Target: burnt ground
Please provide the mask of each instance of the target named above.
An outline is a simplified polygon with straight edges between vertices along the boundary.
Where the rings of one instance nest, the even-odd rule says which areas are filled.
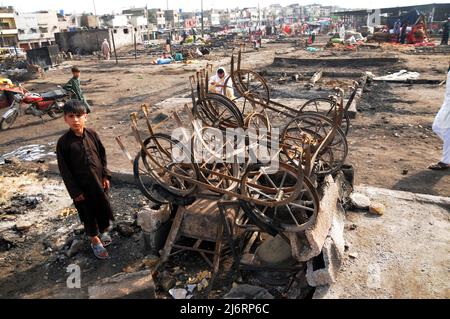
[[[64,186],[59,176],[47,173],[47,167],[42,164],[5,164],[0,175],[2,185],[14,190],[2,198],[0,220],[0,298],[88,298],[88,287],[94,285],[99,281],[120,272],[130,273],[154,266],[157,260],[145,246],[144,238],[136,222],[136,212],[146,204],[146,200],[133,185],[116,183],[109,192],[116,219],[111,234],[113,241],[109,249],[110,257],[107,261],[95,259],[86,239],[76,211],[65,193]],[[195,254],[181,253],[172,258],[167,265],[167,270],[160,278],[161,284],[172,281],[171,287],[183,287],[188,283],[199,283],[197,279],[201,273],[207,274],[209,265]],[[81,289],[68,289],[66,282],[68,276],[67,269],[68,265],[79,265],[81,272]],[[222,280],[229,279],[215,286],[217,296],[224,295],[223,285],[231,285],[230,277],[224,274]],[[158,292],[158,298],[170,298],[169,294],[161,288]],[[68,253],[75,241],[81,241],[79,247],[73,250],[73,255]],[[17,228],[24,220],[31,223],[27,229]],[[195,298],[204,296],[205,290],[195,293]],[[231,267],[231,258],[223,263]]]
[[[359,107],[360,111],[356,120],[352,120],[352,129],[349,135],[350,151],[348,161],[357,168],[356,182],[392,188],[445,196],[449,195],[450,177],[444,172],[435,172],[425,169],[429,164],[440,159],[441,141],[430,131],[434,117],[442,103],[445,86],[427,85],[390,84],[377,82],[367,87]],[[142,103],[149,104],[152,118],[160,113],[153,105],[165,99],[189,92],[188,78],[197,69],[211,62],[216,67],[229,64],[229,57],[224,57],[227,53],[215,51],[205,60],[196,61],[192,64],[178,64],[158,66],[149,65],[150,57],[142,55],[136,60],[124,51],[117,66],[112,60],[107,62],[88,57],[78,61],[67,61],[63,67],[47,72],[44,79],[33,80],[25,84],[27,88],[42,92],[66,81],[70,76],[70,64],[78,64],[82,69],[82,80],[91,80],[83,87],[88,100],[92,101],[94,111],[89,118],[89,125],[98,131],[106,146],[111,168],[120,171],[132,171],[114,139],[116,135],[126,135],[130,144],[134,144],[129,124],[129,112],[138,111]],[[445,79],[448,57],[443,53],[426,55],[400,51],[397,47],[371,49],[367,55],[383,54],[388,49],[399,55],[400,60],[396,65],[338,68],[341,72],[370,71],[378,76],[404,69],[421,73],[421,77],[429,79]],[[11,130],[0,132],[0,155],[24,145],[53,142],[67,129],[63,120],[47,120],[44,124],[36,117],[24,116],[19,118]],[[270,81],[275,97],[301,98],[315,96],[326,96],[329,89],[336,84],[348,85],[350,79],[332,80],[324,78],[311,92],[304,90],[303,83],[280,85],[275,81]],[[262,50],[243,54],[244,64],[247,68],[283,70],[270,66],[276,53],[291,49],[292,44],[265,44]],[[294,55],[302,57],[313,56],[327,53],[307,53],[298,49]],[[312,67],[299,67],[287,71],[315,71]],[[345,55],[346,51],[337,51],[332,54]]]
[[[60,297],[87,298],[87,287],[98,280],[120,272],[145,268],[142,238],[134,219],[143,199],[136,187],[124,184],[113,183],[111,194],[118,224],[126,225],[113,231],[112,259],[105,263],[94,259],[86,243],[73,257],[64,256],[64,252],[74,239],[81,239],[83,234],[76,215],[70,208],[71,203],[59,178],[48,173],[44,165],[27,164],[22,170],[14,166],[0,165],[2,188],[10,191],[0,203],[0,296],[6,298],[45,298]],[[378,82],[367,86],[348,137],[349,151],[347,162],[355,167],[355,183],[436,195],[450,196],[450,180],[448,172],[435,172],[425,169],[431,163],[440,159],[442,142],[431,132],[431,124],[442,102],[445,87],[434,85],[391,84]],[[91,80],[83,87],[88,100],[92,101],[94,112],[89,117],[89,125],[98,131],[107,149],[110,168],[117,171],[131,171],[130,166],[114,140],[116,135],[126,135],[130,141],[129,113],[138,110],[142,103],[154,104],[168,98],[187,92],[189,75],[209,61],[216,67],[227,64],[229,60],[222,51],[214,52],[208,59],[185,65],[181,64],[162,66],[149,65],[150,57],[142,55],[136,59],[125,51],[120,56],[119,65],[87,57],[77,61],[66,61],[62,67],[48,71],[43,78],[24,83],[27,88],[42,92],[64,83],[70,78],[70,65],[75,64],[82,68],[82,80]],[[66,129],[63,120],[46,120],[44,124],[36,117],[22,116],[9,131],[0,132],[0,155],[22,146],[55,142]],[[357,71],[371,71],[378,76],[404,69],[420,72],[423,78],[444,79],[449,56],[442,54],[417,55],[388,48],[401,56],[398,64],[378,67],[357,68]],[[191,254],[185,254],[171,260],[169,266],[181,267],[183,273],[168,266],[180,286],[206,268],[205,262]],[[270,68],[276,51],[290,50],[290,43],[267,44],[261,51],[244,53],[244,66],[260,70]],[[66,289],[66,266],[72,263],[78,263],[82,269],[83,290]],[[285,86],[270,82],[281,97],[301,98],[306,91],[297,89],[300,84],[290,83]],[[307,95],[324,94],[334,83],[322,82]],[[23,219],[34,223],[28,231],[15,229],[14,225]],[[295,52],[298,56],[315,56],[300,50]],[[158,115],[162,110],[151,107],[152,116]],[[40,189],[26,189],[30,185],[41,185]],[[369,51],[374,54],[387,48],[379,48]],[[167,293],[161,291],[159,297],[168,297]],[[342,71],[356,71],[350,66]],[[28,193],[32,198],[18,196]],[[201,292],[194,297],[203,297]],[[347,52],[336,52],[337,56]],[[218,291],[217,297],[224,292]]]

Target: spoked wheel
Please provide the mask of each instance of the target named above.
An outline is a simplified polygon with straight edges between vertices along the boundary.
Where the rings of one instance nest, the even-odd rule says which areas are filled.
[[[291,163],[297,166],[299,165],[299,156],[303,154],[307,146],[309,147],[312,155],[316,154],[315,163],[301,163],[308,166],[314,165],[316,173],[321,175],[335,173],[341,168],[344,163],[348,153],[348,147],[345,135],[340,128],[335,128],[334,137],[324,144],[327,135],[334,129],[334,123],[329,119],[319,114],[308,113],[299,116],[290,121],[281,134],[281,141],[283,153]],[[307,160],[304,156],[300,158]]]
[[[218,189],[233,190],[238,186],[241,174],[239,165],[236,158],[232,153],[235,152],[235,140],[227,141],[227,137],[221,130],[209,127],[204,127],[196,130],[192,141],[194,158],[195,162],[198,166],[200,176],[203,181]]]
[[[180,196],[187,196],[193,193],[196,188],[196,184],[191,182],[193,180],[198,180],[198,168],[192,161],[191,153],[185,145],[165,134],[157,133],[147,139],[146,150],[142,150],[146,156],[142,158],[147,171],[156,179],[158,185],[171,193]]]
[[[146,152],[140,152],[136,155],[133,166],[133,170],[135,181],[143,195],[153,202],[157,204],[167,204],[168,202],[158,191],[158,189],[154,186],[158,184],[158,181],[152,173],[152,168],[148,166],[148,164],[146,161]]]
[[[233,76],[228,78],[225,83],[225,86],[227,86],[227,82],[231,81],[236,89],[236,95],[235,102],[242,111],[244,114],[247,107],[255,107],[255,105],[268,105],[270,101],[270,97],[269,88],[266,81],[262,76],[255,72],[250,70],[241,69],[233,72]]]
[[[208,94],[206,97],[199,100],[194,104],[193,113],[197,117],[207,126],[224,129],[230,127],[232,128],[243,127],[244,123],[242,115],[235,105],[233,103],[222,96],[213,94]]]
[[[325,116],[333,121],[336,117],[336,102],[331,99],[327,98],[316,98],[308,101],[300,108],[301,113],[308,112],[315,112]],[[350,119],[347,113],[344,110],[344,117],[340,126],[345,135],[347,135],[349,130],[350,124]]]
[[[245,119],[245,127],[248,129],[253,129],[258,135],[261,131],[270,132],[271,130],[271,125],[268,117],[266,113],[251,112]]]
[[[56,119],[57,119],[63,116],[64,115],[63,108],[64,103],[62,101],[61,103],[63,104],[58,104],[58,102],[55,102],[56,105],[51,106],[54,108],[52,110],[48,112],[48,114],[51,118]]]
[[[277,172],[268,172],[265,167],[260,164],[256,164],[248,169],[244,175],[241,182],[241,194],[252,199],[241,201],[241,206],[250,219],[258,225],[264,225],[265,229],[272,229],[276,233],[285,231],[290,232],[298,232],[303,231],[316,220],[319,209],[319,200],[317,192],[309,180],[299,173],[297,169],[281,162]]]

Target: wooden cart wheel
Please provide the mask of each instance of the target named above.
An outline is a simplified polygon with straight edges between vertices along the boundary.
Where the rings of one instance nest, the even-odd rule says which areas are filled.
[[[236,189],[239,184],[240,177],[242,176],[241,169],[236,156],[230,156],[235,151],[235,141],[226,141],[227,136],[223,131],[215,128],[207,127],[198,128],[194,125],[194,134],[192,140],[192,150],[194,157],[195,163],[197,163],[201,180],[216,188],[231,191]],[[244,148],[241,152],[245,152]]]
[[[157,133],[148,138],[148,142],[146,150],[142,150],[147,155],[143,159],[146,166],[153,175],[161,187],[174,194],[181,196],[186,196],[192,194],[197,186],[189,181],[194,180],[198,180],[198,167],[192,161],[192,157],[188,148],[180,142],[165,134]]]
[[[158,181],[152,173],[152,169],[148,165],[145,160],[146,153],[144,151],[143,153],[139,152],[136,156],[134,160],[133,166],[133,170],[135,181],[143,195],[153,202],[157,204],[168,204],[168,202],[158,191],[155,187],[158,183]]]
[[[247,110],[245,109],[255,108],[256,104],[261,106],[268,105],[270,101],[270,92],[266,80],[256,72],[249,70],[242,69],[234,71],[232,75],[225,81],[225,87],[232,86],[228,83],[231,81],[235,90],[236,95],[234,101],[243,114]]]
[[[269,133],[271,130],[271,125],[268,117],[266,113],[253,112],[248,115],[247,116],[244,121],[244,124],[247,129],[251,129],[255,130],[255,131],[258,135],[260,131],[262,128],[264,131]]]
[[[317,192],[309,180],[298,173],[297,169],[284,163],[280,163],[278,172],[267,172],[264,166],[258,164],[250,167],[244,175],[241,182],[241,194],[252,199],[245,201],[241,201],[241,206],[251,219],[267,225],[280,231],[299,232],[304,230],[315,221],[319,210],[319,198]]]
[[[283,131],[280,138],[283,152],[283,155],[287,157],[290,162],[296,166],[300,164],[315,167],[315,173],[323,175],[337,172],[341,168],[344,163],[348,153],[348,147],[345,135],[340,128],[335,127],[335,124],[329,119],[322,115],[315,113],[306,113],[297,117],[290,121]],[[299,155],[303,155],[306,146],[308,146],[313,156],[314,163],[299,162]],[[323,144],[325,137],[335,128],[334,138],[326,145]]]
[[[325,116],[333,121],[336,117],[336,102],[330,98],[316,98],[308,101],[301,106],[300,110],[302,113],[307,112],[315,112]],[[348,112],[344,112],[344,117],[340,127],[346,136],[349,130],[350,124],[350,119],[347,113]]]
[[[209,93],[207,96],[199,100],[194,104],[193,111],[194,116],[198,118],[207,126],[223,129],[230,127],[232,128],[243,127],[244,123],[242,115],[233,103],[226,100],[221,97],[216,96]]]

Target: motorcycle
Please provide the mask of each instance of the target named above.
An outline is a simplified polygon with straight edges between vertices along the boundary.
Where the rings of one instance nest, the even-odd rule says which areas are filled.
[[[19,85],[14,84],[12,81],[6,78],[0,78],[0,109],[7,108],[13,103],[13,97],[14,95],[19,93],[23,94],[25,93],[24,88]]]
[[[55,119],[61,117],[63,114],[63,108],[64,104],[71,96],[73,92],[68,91],[59,86],[58,89],[43,93],[42,94],[30,92],[24,89],[24,94],[18,93],[13,96],[13,101],[8,110],[4,113],[0,122],[0,130],[6,130],[11,127],[19,115],[23,114],[29,114],[40,117],[44,122],[42,116],[46,114]],[[25,105],[29,105],[23,112],[23,107],[20,106]]]

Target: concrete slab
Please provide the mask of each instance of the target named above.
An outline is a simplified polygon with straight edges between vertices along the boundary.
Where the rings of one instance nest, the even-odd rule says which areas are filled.
[[[337,204],[339,197],[339,189],[337,184],[329,174],[325,178],[325,186],[323,191],[324,195],[320,202],[320,209],[314,224],[307,228],[304,233],[287,233],[288,238],[290,239],[292,250],[292,254],[297,261],[304,262],[320,254],[332,224],[333,215],[337,210]]]
[[[393,64],[398,62],[399,60],[398,56],[389,56],[387,57],[363,57],[341,58],[302,58],[280,57],[275,57],[273,65],[276,66],[285,66],[289,65],[304,66],[316,66],[339,67],[372,66],[389,64]]]
[[[155,291],[155,287],[151,273],[151,270],[138,271],[140,272],[125,274],[127,273],[120,273],[112,277],[102,281],[98,284],[99,285],[88,287],[89,299],[123,299],[127,298],[140,299],[152,299],[156,298]]]
[[[349,247],[341,269],[334,284],[318,288],[314,294],[315,298],[450,298],[449,286],[450,276],[448,269],[450,262],[448,251],[450,240],[450,222],[449,210],[450,198],[410,193],[366,186],[357,186],[356,191],[365,194],[374,202],[383,203],[386,207],[386,211],[383,216],[375,216],[366,212],[347,212],[347,225],[356,225],[345,232],[346,242]]]

